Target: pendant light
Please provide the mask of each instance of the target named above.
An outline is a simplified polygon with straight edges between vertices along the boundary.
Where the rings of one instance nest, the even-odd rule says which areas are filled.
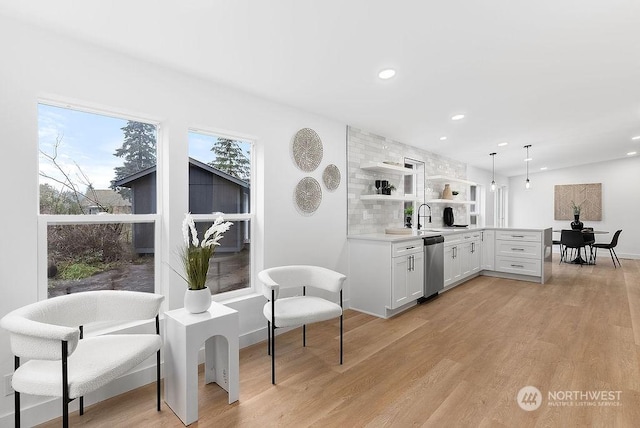
[[[492,152],[494,153],[490,153],[490,155],[492,158],[492,175],[491,190],[492,192],[496,190],[495,173],[495,155],[498,153]]]
[[[524,147],[526,150],[526,157],[525,161],[526,165],[526,174],[525,189],[530,189],[531,183],[529,179],[528,172],[529,169],[528,166],[531,159],[529,156],[529,149],[532,145],[525,145]]]

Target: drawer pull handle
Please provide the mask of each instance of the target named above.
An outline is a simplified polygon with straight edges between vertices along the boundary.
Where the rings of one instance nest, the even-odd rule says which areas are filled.
[[[512,251],[526,251],[522,248],[511,248]]]
[[[511,235],[512,237],[517,238],[524,238],[524,235]]]
[[[511,264],[511,267],[521,268],[525,268],[524,267],[523,265]]]

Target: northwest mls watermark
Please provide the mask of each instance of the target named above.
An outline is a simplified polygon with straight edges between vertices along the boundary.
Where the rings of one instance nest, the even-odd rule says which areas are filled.
[[[555,390],[553,391],[548,391],[546,397],[546,405],[550,407],[618,407],[622,406],[622,391],[614,390]],[[519,390],[516,399],[519,406],[524,410],[529,411],[533,411],[537,409],[542,405],[545,398],[538,388],[531,386],[525,386]]]

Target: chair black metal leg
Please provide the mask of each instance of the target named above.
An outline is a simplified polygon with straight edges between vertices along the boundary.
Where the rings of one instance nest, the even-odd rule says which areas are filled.
[[[79,398],[79,415],[83,415],[84,413],[84,397],[82,396],[80,397]]]
[[[268,342],[268,355],[271,355],[271,324],[268,320],[267,324]]]
[[[622,267],[621,266],[621,265],[618,258],[617,253],[616,253],[614,248],[611,249],[611,250],[615,256],[616,259],[618,263],[618,266]]]
[[[340,318],[340,365],[344,364],[343,363],[343,311],[344,313],[343,304],[343,293],[341,289],[340,292],[340,306],[342,310],[342,312]]]
[[[157,352],[157,366],[156,370],[157,380],[157,411],[161,411],[161,361],[160,348]],[[159,315],[156,315],[155,323],[156,327],[156,334],[160,335]]]
[[[614,268],[617,268],[615,259],[614,258],[614,252],[612,248],[609,249],[611,258],[614,265]],[[616,257],[617,259],[617,256]]]
[[[303,347],[306,347],[306,325],[304,325],[302,326],[303,336]]]
[[[275,332],[275,327],[274,329],[273,324],[272,322],[271,331],[271,356],[272,382],[275,386]]]
[[[271,320],[270,324],[271,338],[271,356],[272,380],[272,384],[276,385],[275,384],[275,344],[276,340],[275,335],[275,291],[273,288],[271,291]]]
[[[20,428],[20,394],[17,390],[14,393],[14,418],[15,428]],[[18,356],[14,356],[14,372],[19,368],[20,364],[20,359]]]
[[[343,315],[341,315],[340,318],[340,365],[344,364],[343,363]]]
[[[157,411],[161,411],[161,361],[160,350],[158,350],[157,353],[157,368],[156,372],[157,378],[156,385],[157,383]]]
[[[68,412],[69,406],[68,373],[68,363],[67,359],[68,349],[68,341],[62,341],[62,402],[62,406],[63,428],[68,428],[69,424],[69,416]]]

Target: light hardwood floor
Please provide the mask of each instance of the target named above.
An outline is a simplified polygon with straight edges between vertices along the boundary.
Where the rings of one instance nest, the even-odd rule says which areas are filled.
[[[544,285],[481,276],[447,292],[431,302],[417,307],[386,321],[351,310],[345,312],[345,346],[344,365],[338,365],[337,320],[308,327],[306,348],[302,348],[300,329],[278,336],[277,386],[270,384],[270,358],[263,343],[240,350],[240,401],[228,406],[226,392],[214,384],[205,386],[200,375],[199,408],[200,420],[191,427],[290,427],[415,426],[442,427],[576,427],[591,426],[640,427],[640,260],[622,260],[622,268],[616,269],[603,253],[596,266],[555,265],[551,282]],[[155,385],[149,385],[87,408],[84,416],[72,415],[70,425],[93,427],[182,427],[181,423],[164,402],[160,413],[155,411]],[[587,398],[550,402],[548,394],[561,392],[620,391],[618,399],[603,402]],[[542,405],[535,411],[521,410],[516,399],[519,389],[530,384],[542,392]],[[41,426],[59,426],[59,419]]]

